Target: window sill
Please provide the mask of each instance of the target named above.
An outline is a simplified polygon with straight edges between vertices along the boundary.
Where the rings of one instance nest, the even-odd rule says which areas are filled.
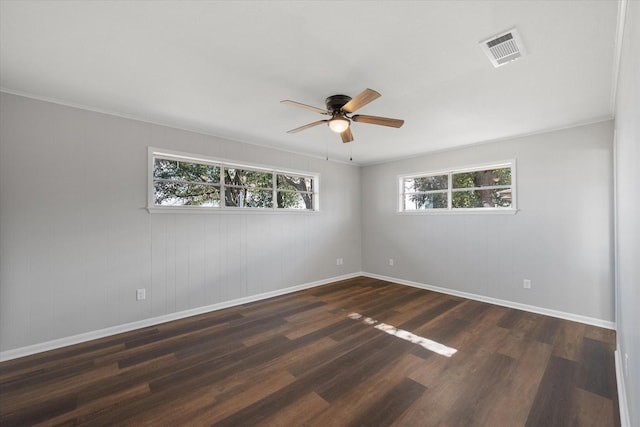
[[[403,215],[514,215],[520,210],[516,209],[501,209],[482,208],[478,209],[451,210],[441,209],[426,210],[404,211],[399,211],[398,214]]]
[[[278,215],[283,214],[315,214],[320,212],[318,210],[284,209],[243,208],[236,208],[232,207],[222,208],[196,207],[176,207],[170,206],[160,207],[154,206],[146,208],[147,212],[151,214],[225,214],[274,214]]]

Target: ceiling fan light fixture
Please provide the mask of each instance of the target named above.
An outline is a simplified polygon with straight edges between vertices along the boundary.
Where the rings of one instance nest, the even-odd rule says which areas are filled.
[[[328,121],[328,125],[331,130],[336,133],[341,133],[348,129],[350,125],[350,121],[345,117],[341,115],[336,115]]]

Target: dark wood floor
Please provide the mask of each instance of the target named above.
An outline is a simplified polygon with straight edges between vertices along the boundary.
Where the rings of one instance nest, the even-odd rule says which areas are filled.
[[[253,303],[10,361],[0,363],[0,425],[102,425],[337,426],[619,426],[613,354],[615,335],[613,331],[367,278],[356,278],[264,301]],[[453,357],[445,357],[373,327],[381,322],[457,349]],[[352,319],[348,316],[356,312],[375,320]]]

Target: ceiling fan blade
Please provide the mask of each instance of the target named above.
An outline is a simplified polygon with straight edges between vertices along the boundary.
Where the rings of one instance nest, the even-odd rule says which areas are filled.
[[[351,118],[354,122],[358,122],[386,126],[390,127],[399,128],[404,124],[404,120],[382,117],[366,115],[355,115]]]
[[[348,128],[340,134],[342,139],[343,143],[347,143],[352,141],[354,140],[353,135],[351,131],[350,127]]]
[[[330,113],[325,109],[315,107],[301,103],[295,101],[287,100],[282,100],[281,103],[307,109],[321,114],[330,115]]]
[[[373,101],[381,96],[381,94],[371,89],[367,88],[362,92],[345,104],[341,109],[349,113],[352,113]]]
[[[329,120],[318,120],[320,121],[313,122],[291,130],[287,131],[287,133],[296,133],[316,126],[327,122]]]

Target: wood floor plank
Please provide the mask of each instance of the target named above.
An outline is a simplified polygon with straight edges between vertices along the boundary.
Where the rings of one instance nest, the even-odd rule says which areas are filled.
[[[60,359],[59,358],[45,359],[38,359],[38,363],[27,363],[17,364],[13,370],[5,370],[4,374],[0,376],[0,390],[3,384],[7,383],[19,377],[31,375],[35,372],[42,372],[52,368],[59,369],[65,366],[73,365],[84,362],[86,360],[96,360],[100,358],[115,354],[117,355],[124,350],[124,343],[116,343],[116,344],[89,350],[85,353],[81,353]],[[36,355],[25,358],[15,359],[21,361],[38,355]],[[0,363],[0,367],[5,363],[10,363],[14,361]]]
[[[377,300],[359,305],[359,311],[363,314],[372,317],[379,317],[385,313],[394,310],[397,304],[402,304],[414,300],[422,291],[417,289],[409,293],[405,293],[397,295],[382,295]]]
[[[75,410],[77,406],[74,398],[68,395],[55,398],[47,399],[41,402],[37,405],[24,406],[19,409],[7,409],[3,407],[0,416],[0,425],[5,426],[22,425],[26,426],[33,425]]]
[[[486,311],[491,309],[492,305],[487,303],[477,301],[469,300],[463,301],[451,311],[451,315],[455,316],[457,318],[471,322],[475,321],[482,316],[483,316]]]
[[[0,363],[0,426],[48,425],[127,426],[189,425],[314,426],[482,426],[582,426],[619,427],[614,362],[615,332],[591,326],[410,287],[368,277],[357,277],[281,296],[203,314],[15,360]],[[419,339],[428,339],[457,350],[450,358],[420,346]],[[393,334],[379,329],[381,322],[404,331]],[[355,312],[372,320],[349,318]]]
[[[574,415],[572,422],[576,425],[587,427],[597,427],[611,424],[612,419],[616,419],[616,409],[612,400],[604,398],[596,394],[586,391],[578,389],[575,393],[575,400],[573,409]]]
[[[616,344],[616,334],[614,330],[606,329],[590,325],[585,325],[584,337],[600,341],[609,344],[609,350],[615,350]]]
[[[217,400],[218,396],[214,393],[199,392],[187,397],[180,406],[181,410],[177,411],[173,408],[163,408],[154,414],[152,419],[147,414],[139,417],[139,422],[150,422],[154,425],[191,425],[195,426],[214,425],[223,419],[246,408],[261,399],[295,381],[295,378],[285,371],[275,371],[262,378],[256,378],[246,387],[225,399]],[[225,403],[223,405],[217,402]]]
[[[353,350],[357,346],[362,345],[380,335],[378,332],[371,328],[359,329],[354,326],[353,333],[349,340],[335,341],[330,334],[326,337],[337,343],[336,345],[309,355],[309,357],[294,363],[289,366],[288,371],[297,377],[303,375],[311,370],[330,362]],[[344,322],[353,326],[353,321],[347,318]],[[317,334],[308,334],[312,336]]]
[[[432,357],[427,359],[427,368],[413,373],[409,377],[426,386],[428,390],[423,397],[416,401],[399,420],[399,425],[424,425],[428,426],[449,425],[450,420],[459,411],[465,412],[468,408],[457,406],[465,401],[458,401],[459,396],[469,388],[473,388],[469,381],[470,377],[484,374],[484,365],[488,359],[500,353],[494,352],[509,332],[503,328],[495,327],[481,333],[477,330],[459,335],[453,340],[452,345],[459,350],[452,358]],[[497,358],[495,364],[510,359]],[[500,394],[500,389],[496,387],[495,392]]]
[[[609,399],[612,399],[616,389],[615,372],[613,369],[602,369],[602,367],[610,367],[614,365],[613,354],[609,350],[607,344],[601,341],[591,339],[587,337],[583,338],[582,350],[577,374],[576,385],[585,390],[599,395]]]
[[[290,331],[286,332],[286,336],[290,339],[295,339],[321,330],[326,327],[331,327],[345,320],[344,315],[337,315],[333,313],[326,312],[313,317],[313,318],[297,322],[293,328]]]
[[[411,331],[417,335],[422,336],[428,339],[447,345],[451,343],[458,334],[462,334],[469,329],[469,322],[455,317],[442,316],[432,321],[428,322],[424,325]]]
[[[561,323],[554,341],[554,346],[553,355],[559,357],[574,361],[578,361],[580,357],[582,346],[582,342],[586,329],[586,325],[575,322],[566,321]]]
[[[94,400],[84,405],[77,405],[75,409],[62,413],[56,417],[49,418],[41,423],[35,424],[41,426],[49,426],[72,425],[77,424],[77,420],[92,414],[101,412],[123,401],[134,399],[140,399],[149,394],[150,390],[147,383],[143,383],[133,386],[129,389],[123,390],[115,394],[107,396],[101,399]]]
[[[310,426],[313,421],[317,420],[319,415],[324,412],[329,408],[330,404],[323,399],[314,392],[310,392],[297,401],[290,404],[273,415],[262,420],[261,424],[266,426],[275,427],[304,426]],[[328,426],[325,423],[324,427]]]
[[[122,347],[127,340],[139,337],[157,333],[156,328],[145,328],[140,330],[119,334],[114,336],[60,348],[37,354],[0,363],[0,377],[4,377],[7,373],[10,375],[18,370],[29,369],[41,369],[47,364],[63,364],[67,361],[72,360],[86,359],[88,354],[93,354],[97,351],[99,352],[106,348],[117,347]]]
[[[177,360],[173,354],[157,359],[151,360],[143,364],[138,365],[133,369],[128,369],[111,376],[112,377],[101,377],[97,376],[84,383],[82,387],[68,391],[74,394],[79,405],[85,405],[97,400],[109,398],[110,396],[117,395],[143,384],[147,387],[149,380],[156,377],[164,372],[177,366]]]
[[[553,344],[554,341],[559,329],[562,322],[560,319],[556,318],[548,317],[544,316],[532,332],[533,334],[533,339],[543,343],[549,344]]]
[[[256,424],[263,416],[270,416],[288,404],[311,391],[321,389],[331,398],[337,398],[343,392],[339,387],[346,384],[344,380],[345,376],[349,377],[353,369],[357,367],[360,361],[364,359],[376,348],[386,343],[391,337],[379,334],[355,347],[336,358],[329,361],[296,377],[296,382],[268,396],[250,408],[235,414],[221,421],[219,425],[237,425],[241,423]],[[378,358],[372,358],[368,363],[377,367],[381,365]]]
[[[491,404],[480,408],[477,418],[483,420],[486,426],[496,426],[500,425],[511,426],[521,426],[525,424],[542,378],[551,353],[551,346],[537,341],[525,340],[520,343],[523,350],[519,355],[509,373],[503,373],[499,374],[501,378],[500,386],[494,388],[500,393],[493,395]]]
[[[528,417],[526,424],[527,427],[545,426],[567,426],[571,425],[572,414],[571,409],[574,404],[574,380],[576,372],[576,362],[556,356],[551,356]]]
[[[396,363],[377,373],[366,378],[355,387],[351,388],[343,398],[331,403],[332,410],[320,413],[309,425],[321,427],[332,425],[345,425],[354,424],[354,420],[359,419],[365,422],[363,415],[376,409],[371,408],[376,407],[378,402],[412,372],[416,370],[425,369],[425,361],[411,354],[404,354],[398,358]],[[375,416],[369,419],[376,420]],[[422,386],[423,391],[427,388]]]
[[[385,369],[402,355],[408,353],[412,345],[406,342],[398,342],[389,336],[380,336],[365,346],[360,347],[358,352],[349,353],[340,362],[340,366],[336,366],[333,374],[330,380],[325,380],[323,384],[317,384],[313,387],[323,399],[331,403],[338,401],[353,388],[357,387],[369,377],[376,374]]]
[[[377,426],[389,426],[393,424],[399,416],[421,396],[427,388],[408,378],[403,378],[400,382],[385,394],[370,404],[367,411],[359,414],[356,418],[349,423],[348,426],[368,426],[374,419]]]
[[[30,407],[36,407],[50,400],[61,398],[76,393],[85,388],[87,383],[102,379],[110,378],[114,376],[118,368],[114,365],[107,367],[103,367],[86,371],[81,373],[54,381],[48,381],[37,385],[39,393],[32,393],[32,387],[12,389],[8,392],[2,394],[2,405],[6,405],[21,410]]]
[[[449,412],[447,419],[447,424],[465,426],[487,426],[485,418],[488,409],[492,407],[495,400],[501,397],[504,381],[511,376],[515,365],[515,360],[507,356],[497,353],[493,353],[484,360],[477,370],[471,371],[465,380],[466,386],[462,388],[454,403],[454,407],[459,409],[454,412]]]
[[[386,323],[394,325],[400,325],[419,315],[431,307],[438,304],[441,300],[437,294],[422,294],[412,300],[404,304],[400,304],[396,306],[390,311],[384,314],[384,316],[379,316],[379,320]]]
[[[440,302],[436,305],[425,310],[421,313],[397,326],[399,328],[406,330],[415,330],[420,327],[425,325],[427,322],[431,321],[460,304],[460,301],[452,300],[447,298]]]

